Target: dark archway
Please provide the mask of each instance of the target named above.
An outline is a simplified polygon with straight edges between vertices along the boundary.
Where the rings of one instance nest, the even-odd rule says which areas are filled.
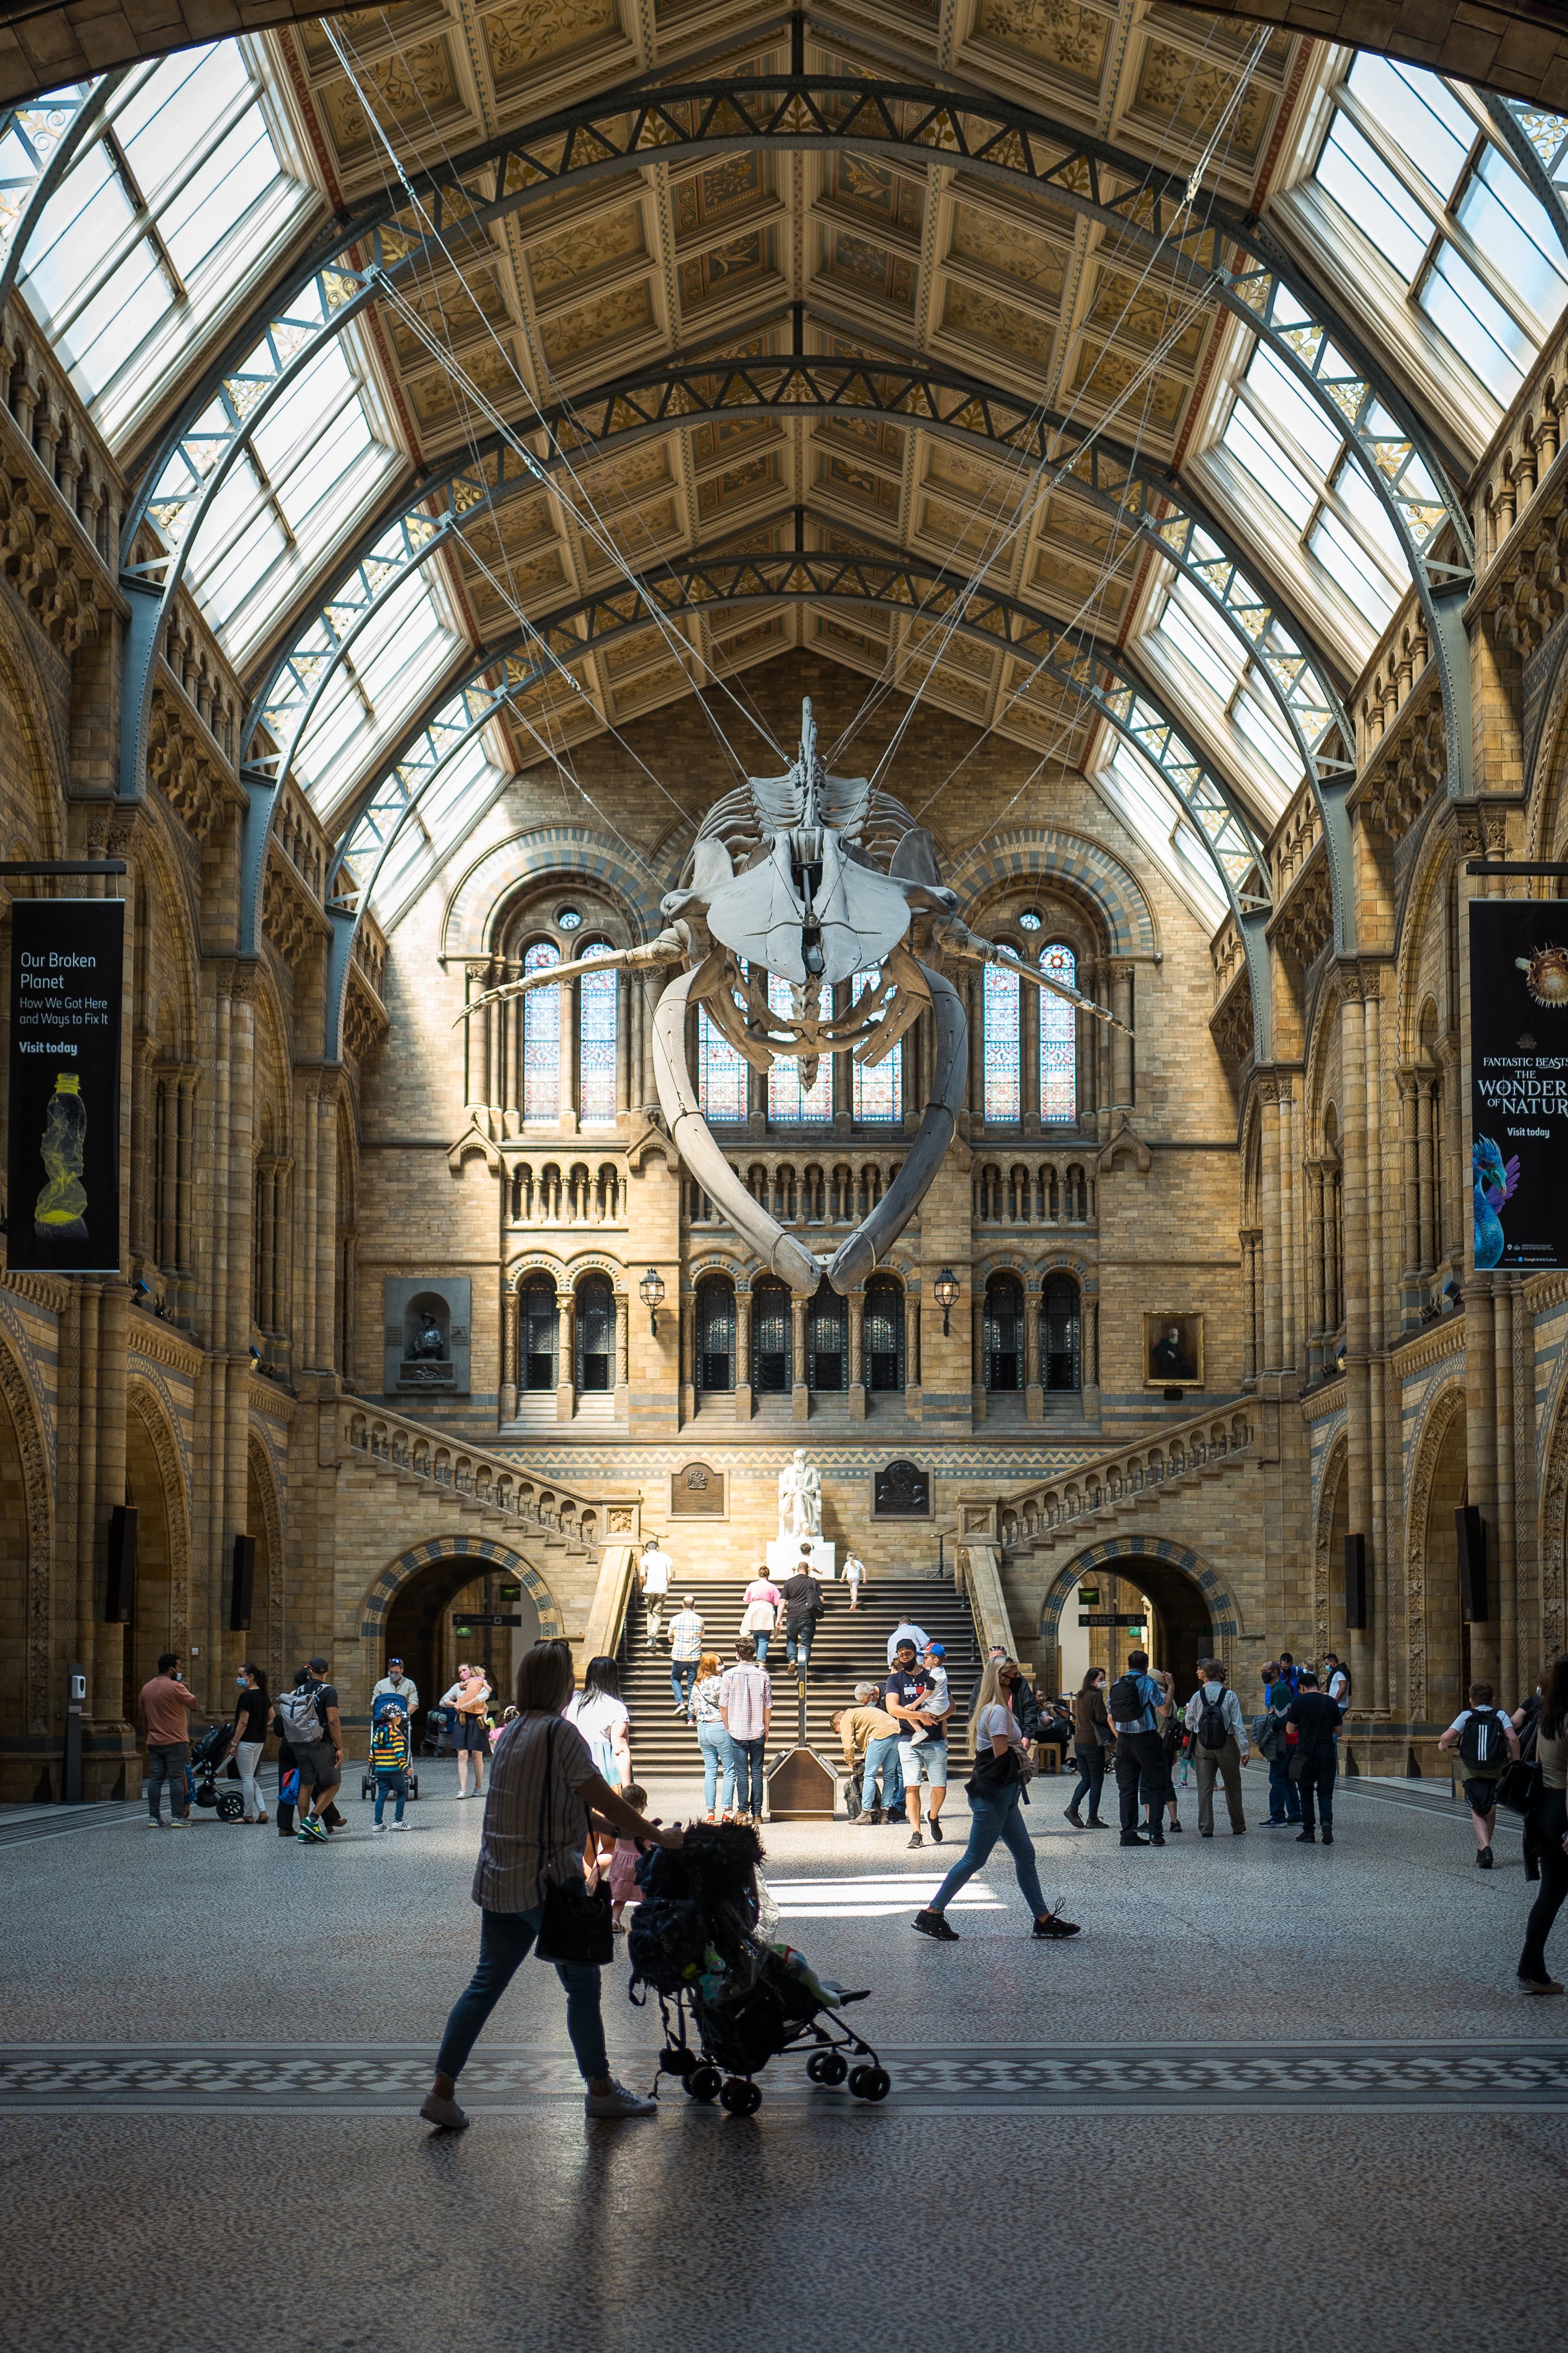
[[[539,1612],[532,1599],[514,1576],[494,1563],[461,1554],[429,1563],[402,1583],[386,1611],[382,1655],[374,1662],[373,1683],[385,1673],[387,1659],[398,1655],[418,1689],[421,1705],[415,1729],[416,1742],[423,1732],[423,1711],[437,1702],[453,1680],[459,1659],[482,1665],[495,1692],[498,1709],[510,1702],[517,1659],[540,1638]],[[458,1639],[453,1622],[464,1608],[482,1615],[517,1615],[522,1621],[516,1627],[475,1626],[470,1635]]]
[[[1120,1572],[1146,1597],[1155,1616],[1150,1630],[1150,1653],[1162,1668],[1168,1669],[1174,1677],[1178,1701],[1183,1704],[1197,1686],[1197,1660],[1209,1654],[1215,1646],[1213,1618],[1201,1589],[1184,1572],[1167,1562],[1147,1555],[1117,1566]]]

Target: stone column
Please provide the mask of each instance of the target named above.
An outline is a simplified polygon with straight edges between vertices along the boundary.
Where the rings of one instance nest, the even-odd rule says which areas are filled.
[[[630,1294],[624,1287],[615,1294],[616,1329],[615,1417],[617,1422],[626,1422],[628,1415],[630,1377],[629,1368],[629,1331]]]
[[[984,1305],[983,1291],[977,1287],[972,1298],[972,1355],[971,1363],[972,1419],[977,1423],[985,1419],[987,1412],[984,1343]]]
[[[559,1113],[562,1131],[570,1134],[578,1133],[578,1060],[577,983],[573,979],[558,983],[560,1018]]]
[[[133,1039],[132,1060],[130,1240],[132,1254],[139,1261],[153,1260],[156,1250],[154,1176],[159,1156],[153,1138],[155,1090],[153,1071],[158,1041],[140,1033]]]
[[[1325,1369],[1326,1346],[1325,1340],[1326,1325],[1324,1166],[1321,1160],[1307,1164],[1309,1197],[1308,1279],[1308,1383],[1320,1381]]]
[[[1262,1318],[1260,1375],[1278,1374],[1282,1365],[1281,1315],[1283,1279],[1280,1248],[1280,1193],[1279,1082],[1270,1076],[1261,1082],[1261,1153],[1260,1221],[1262,1240]]]
[[[1134,1088],[1133,1042],[1121,1029],[1111,1030],[1111,1070],[1110,1073],[1112,1127],[1119,1115],[1130,1116],[1133,1108]],[[1130,1025],[1132,1018],[1133,975],[1131,966],[1123,963],[1111,965],[1111,1011],[1118,1020]]]
[[[500,1303],[500,1335],[498,1408],[500,1423],[504,1424],[516,1420],[521,1377],[519,1357],[520,1335],[520,1300],[515,1285],[503,1278]]]
[[[810,1396],[806,1362],[806,1318],[807,1300],[804,1293],[793,1293],[791,1300],[792,1343],[792,1419],[801,1423],[808,1419]]]
[[[680,1419],[684,1425],[694,1418],[696,1408],[695,1368],[696,1303],[694,1292],[683,1286],[679,1299],[679,1339]]]
[[[1381,1585],[1381,1564],[1376,1560],[1370,1419],[1370,1343],[1372,1303],[1368,1294],[1368,1262],[1365,1031],[1362,974],[1353,966],[1342,971],[1342,1065],[1344,1110],[1342,1132],[1343,1262],[1348,1453],[1347,1480],[1348,1533],[1364,1537],[1369,1614],[1375,1620]],[[1373,1630],[1348,1629],[1353,1683],[1363,1707],[1374,1704]]]
[[[556,1396],[556,1416],[558,1422],[570,1422],[574,1416],[575,1400],[574,1335],[574,1295],[568,1288],[557,1291],[558,1330]]]
[[[1043,1407],[1042,1319],[1044,1311],[1043,1289],[1037,1293],[1026,1283],[1025,1294],[1026,1355],[1026,1418],[1030,1421],[1040,1421],[1044,1419]]]
[[[922,1415],[922,1303],[920,1295],[905,1291],[905,1362],[904,1412],[909,1419],[919,1422]]]
[[[1412,1328],[1419,1322],[1420,1280],[1423,1262],[1419,1138],[1421,1086],[1417,1073],[1411,1066],[1402,1066],[1397,1072],[1399,1093],[1402,1215],[1400,1254],[1401,1320],[1404,1327]]]
[[[1080,1298],[1080,1372],[1084,1414],[1088,1421],[1097,1422],[1102,1411],[1099,1359],[1099,1295],[1085,1289]]]
[[[867,1409],[864,1356],[865,1295],[862,1288],[852,1293],[847,1297],[848,1324],[848,1410],[850,1419],[864,1420]]]
[[[310,1340],[312,1365],[320,1374],[331,1374],[335,1363],[334,1305],[336,1287],[339,1185],[337,1103],[335,1091],[323,1088],[310,1096],[307,1108],[313,1120],[316,1136],[316,1166],[314,1320]]]
[[[1496,1552],[1495,1593],[1489,1595],[1489,1614],[1497,1633],[1497,1672],[1502,1704],[1517,1691],[1519,1681],[1519,1636],[1514,1373],[1514,1320],[1525,1311],[1519,1289],[1520,1276],[1495,1274],[1492,1293],[1496,1484]]]
[[[1424,1070],[1418,1074],[1416,1100],[1416,1193],[1417,1268],[1421,1278],[1430,1278],[1436,1271],[1443,1250],[1435,1216],[1434,1083],[1430,1071]]]
[[[752,1410],[752,1295],[749,1289],[736,1291],[736,1356],[734,1390],[734,1410],[737,1422],[749,1422]]]
[[[616,973],[616,1110],[617,1116],[623,1116],[632,1109],[632,1009],[636,996],[624,973]]]
[[[1023,1132],[1029,1136],[1038,1135],[1041,1131],[1040,1069],[1040,994],[1036,987],[1020,982],[1020,1111]]]
[[[984,1114],[984,981],[970,968],[966,968],[962,986],[968,1027],[969,1047],[968,1108],[973,1127],[978,1130]]]

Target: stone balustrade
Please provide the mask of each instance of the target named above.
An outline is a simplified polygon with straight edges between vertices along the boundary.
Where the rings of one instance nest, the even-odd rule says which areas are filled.
[[[637,1505],[605,1501],[524,1472],[505,1458],[443,1436],[424,1425],[369,1406],[344,1401],[341,1430],[345,1445],[403,1475],[448,1492],[518,1525],[592,1550],[614,1535],[629,1541],[637,1535]]]
[[[1009,1496],[995,1508],[995,1524],[1002,1546],[1009,1548],[1026,1544],[1152,1489],[1159,1489],[1250,1450],[1257,1433],[1251,1416],[1242,1409],[1204,1415],[1163,1432],[1158,1440],[1142,1441],[1096,1459],[1022,1494]]]

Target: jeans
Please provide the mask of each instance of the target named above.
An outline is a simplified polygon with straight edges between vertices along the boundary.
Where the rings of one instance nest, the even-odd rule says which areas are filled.
[[[679,1708],[689,1710],[692,1686],[695,1683],[699,1662],[697,1658],[686,1659],[672,1659],[670,1664],[670,1678],[672,1695]]]
[[[1550,1976],[1545,1958],[1547,1938],[1568,1890],[1568,1858],[1562,1842],[1568,1821],[1568,1804],[1562,1790],[1543,1790],[1541,1806],[1527,1819],[1534,1835],[1541,1873],[1540,1890],[1529,1915],[1525,1942],[1518,1966],[1519,1977],[1541,1982]]]
[[[449,2014],[437,2062],[437,2073],[454,2079],[460,2073],[482,2029],[516,1971],[530,1952],[542,1924],[542,1905],[512,1915],[483,1910],[479,1957],[473,1976]],[[586,2081],[605,2079],[609,2073],[600,2006],[600,1971],[598,1966],[576,1961],[553,1964],[567,1995],[567,2029],[581,2076]]]
[[[765,1665],[773,1630],[757,1631],[752,1638],[755,1645],[756,1662],[759,1665]]]
[[[796,1667],[799,1678],[804,1680],[808,1670],[810,1654],[815,1630],[815,1621],[808,1620],[798,1627],[788,1629],[786,1640],[786,1660],[792,1665]]]
[[[399,1822],[403,1820],[407,1792],[407,1770],[378,1768],[375,1772],[374,1821],[378,1825],[382,1822],[384,1805],[389,1795],[395,1798],[395,1820]]]
[[[1314,1793],[1323,1828],[1331,1828],[1332,1820],[1332,1795],[1337,1775],[1337,1752],[1331,1747],[1311,1758],[1300,1781],[1293,1786],[1299,1790],[1301,1820],[1304,1830],[1314,1829]]]
[[[699,1723],[698,1731],[704,1772],[704,1810],[710,1814],[720,1809],[734,1809],[736,1790],[736,1764],[731,1737],[721,1722]]]
[[[1170,1794],[1168,1767],[1160,1734],[1152,1730],[1117,1735],[1116,1768],[1121,1827],[1123,1836],[1136,1836],[1139,1823],[1139,1796],[1141,1780],[1150,1799],[1152,1828],[1163,1832],[1163,1810],[1166,1797]]]
[[[256,1780],[256,1768],[263,1751],[264,1742],[238,1743],[235,1754],[241,1786],[246,1819],[266,1820],[265,1804]]]
[[[965,1852],[950,1870],[929,1907],[942,1913],[956,1892],[983,1866],[1000,1839],[1013,1857],[1019,1888],[1037,1920],[1048,1911],[1039,1883],[1034,1849],[1020,1810],[1020,1788],[1016,1784],[994,1797],[978,1797],[971,1799],[971,1831]]]
[[[762,1814],[764,1794],[763,1766],[765,1743],[763,1736],[744,1741],[730,1736],[734,1762],[735,1791],[738,1809],[758,1817]]]
[[[168,1780],[171,1819],[184,1819],[189,1811],[186,1769],[190,1756],[190,1744],[183,1743],[148,1745],[149,1774],[147,1795],[150,1815],[154,1821],[160,1817],[160,1796],[163,1780]]]
[[[868,1810],[895,1811],[901,1799],[903,1784],[899,1757],[899,1736],[895,1735],[868,1739],[862,1768],[861,1791],[863,1807]],[[882,1793],[878,1796],[879,1778]]]
[[[1099,1818],[1105,1772],[1106,1750],[1097,1742],[1092,1744],[1075,1743],[1075,1753],[1080,1777],[1069,1801],[1070,1810],[1077,1811],[1085,1794],[1089,1795],[1090,1819]]]
[[[1300,1822],[1302,1818],[1302,1803],[1298,1785],[1289,1780],[1288,1754],[1282,1747],[1269,1760],[1269,1820],[1279,1824],[1286,1821]]]
[[[1214,1833],[1214,1788],[1216,1774],[1223,1778],[1226,1807],[1232,1831],[1245,1829],[1239,1746],[1233,1734],[1219,1750],[1205,1748],[1200,1742],[1195,1748],[1198,1797],[1199,1833]]]

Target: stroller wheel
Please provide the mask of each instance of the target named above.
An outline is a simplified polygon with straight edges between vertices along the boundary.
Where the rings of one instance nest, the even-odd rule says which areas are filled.
[[[669,2046],[661,2052],[659,2060],[659,2072],[683,2078],[689,2078],[697,2070],[700,2063],[695,2053],[686,2047]]]
[[[719,2096],[721,2105],[729,2113],[739,2117],[754,2114],[762,2104],[762,2091],[756,2084],[741,2078],[732,2078],[723,2084]]]
[[[220,1820],[230,1822],[242,1820],[244,1811],[244,1799],[238,1791],[226,1790],[216,1798],[216,1810]]]
[[[811,2079],[826,2085],[835,2086],[844,2084],[848,2072],[847,2063],[841,2053],[836,2051],[817,2052],[808,2063],[807,2073]]]
[[[859,2065],[849,2075],[849,2090],[855,2097],[873,2103],[885,2099],[890,2088],[890,2079],[887,2073],[878,2065]]]
[[[685,2079],[685,2088],[689,2094],[702,2102],[710,2102],[721,2094],[722,2079],[718,2069],[710,2063],[700,2063]]]

